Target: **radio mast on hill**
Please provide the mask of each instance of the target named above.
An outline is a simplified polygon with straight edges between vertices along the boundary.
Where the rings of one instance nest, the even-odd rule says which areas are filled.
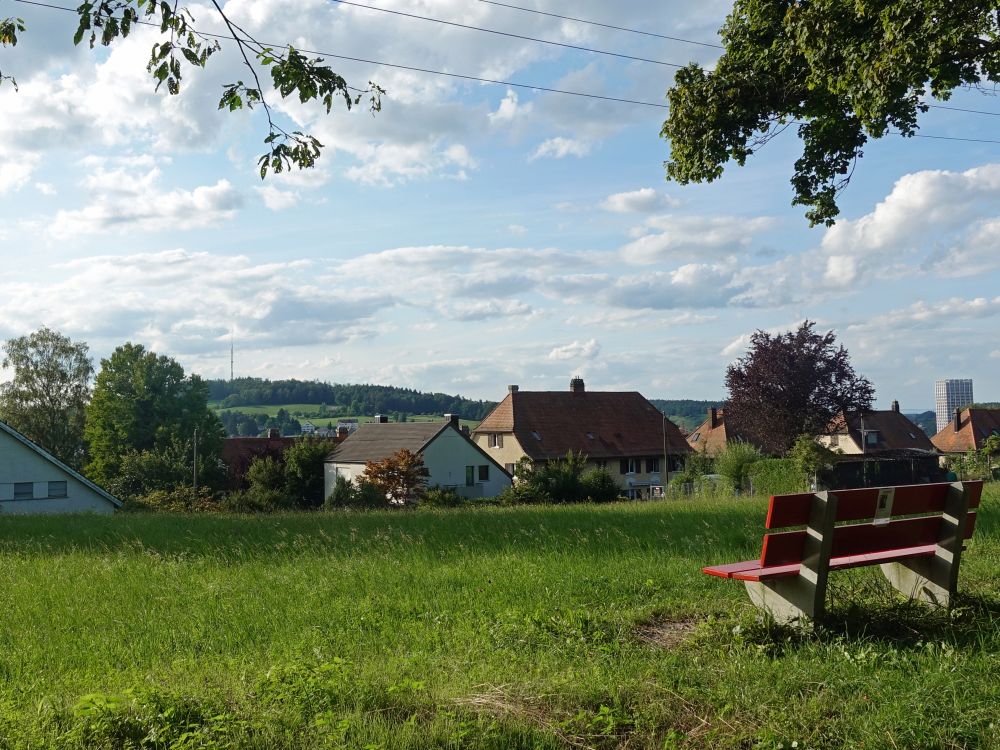
[[[234,378],[234,330],[231,330],[231,341],[230,364],[230,382],[233,382]]]

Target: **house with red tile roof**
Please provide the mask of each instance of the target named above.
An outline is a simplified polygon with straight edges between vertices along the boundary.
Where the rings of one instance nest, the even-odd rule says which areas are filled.
[[[954,416],[947,426],[930,439],[941,453],[955,454],[981,449],[985,440],[993,435],[1000,436],[1000,409],[987,409],[970,407],[962,410],[956,409]]]
[[[941,480],[940,452],[921,429],[900,411],[898,401],[893,400],[890,410],[841,413],[830,424],[825,434],[817,436],[817,442],[840,455],[833,470],[834,488],[846,488],[866,486],[910,484]]]
[[[692,450],[713,457],[724,451],[730,442],[751,442],[731,420],[727,421],[725,410],[712,407],[708,409],[707,419],[688,434],[687,441]]]
[[[509,386],[507,395],[472,433],[473,441],[511,472],[519,460],[526,457],[535,463],[561,459],[571,452],[586,455],[588,468],[605,468],[617,479],[624,494],[635,499],[660,494],[670,472],[682,469],[684,456],[692,451],[677,426],[638,392],[612,392],[586,391],[583,378],[572,378],[569,391],[521,391],[517,385]]]

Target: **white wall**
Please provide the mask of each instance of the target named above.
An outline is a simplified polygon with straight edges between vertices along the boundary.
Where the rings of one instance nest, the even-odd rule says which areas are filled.
[[[463,436],[450,427],[442,432],[424,450],[423,457],[425,465],[430,472],[429,486],[453,487],[459,494],[468,497],[494,497],[510,486],[510,479],[501,468],[492,463]],[[474,466],[474,486],[466,486],[466,466]],[[479,479],[479,466],[488,465],[489,478],[486,482]]]
[[[0,514],[49,513],[80,513],[84,512],[111,513],[116,508],[110,501],[47,459],[5,432],[0,432]],[[14,483],[29,482],[34,483],[33,499],[14,500]],[[48,498],[48,481],[65,481],[67,486],[67,498]]]
[[[427,446],[422,455],[425,466],[429,472],[428,486],[452,487],[461,495],[467,497],[494,497],[511,485],[510,479],[501,468],[491,462],[452,427],[444,430]],[[324,493],[327,498],[332,491],[338,474],[354,482],[364,471],[364,464],[326,462],[324,466]],[[466,486],[466,466],[474,466],[474,486]],[[488,466],[489,479],[485,481],[479,480],[479,466]]]

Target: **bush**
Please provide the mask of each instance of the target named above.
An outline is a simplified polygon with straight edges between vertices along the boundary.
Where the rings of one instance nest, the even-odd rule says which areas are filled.
[[[330,451],[330,445],[325,441],[307,437],[298,440],[284,452],[284,473],[283,480],[284,490],[298,508],[317,508],[324,504],[323,492],[324,488],[324,463]]]
[[[385,493],[376,486],[362,479],[356,484],[342,476],[338,475],[333,488],[324,505],[325,509],[346,508],[386,508],[390,506]]]
[[[752,490],[755,494],[766,495],[786,494],[806,491],[809,487],[810,479],[802,470],[795,459],[788,458],[784,459],[766,458],[758,461],[749,468],[748,476]]]
[[[261,488],[252,488],[247,490],[231,492],[223,498],[222,507],[228,511],[238,513],[267,513],[293,509],[293,504],[287,494],[282,491],[272,490]]]
[[[422,495],[419,502],[420,506],[437,507],[459,507],[470,504],[470,500],[459,495],[454,489],[435,486],[425,491]]]
[[[211,512],[223,509],[223,505],[212,490],[202,486],[197,492],[191,487],[176,487],[168,490],[154,490],[139,497],[130,498],[125,501],[125,510],[138,510],[156,512]]]
[[[762,458],[761,452],[754,446],[749,443],[733,441],[728,444],[725,450],[718,454],[714,460],[715,472],[727,478],[735,489],[741,490],[746,489],[748,484],[748,473],[751,466]]]
[[[601,503],[614,501],[621,496],[621,491],[616,481],[606,469],[596,468],[584,473],[580,480],[580,484],[583,497],[593,502]]]

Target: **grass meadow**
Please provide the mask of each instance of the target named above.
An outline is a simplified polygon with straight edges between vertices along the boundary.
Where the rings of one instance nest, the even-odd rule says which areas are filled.
[[[740,584],[702,575],[700,566],[757,556],[766,500],[672,501],[627,504],[251,517],[221,516],[7,517],[0,519],[0,747],[7,748],[775,748],[1000,748],[1000,487],[988,487],[976,532],[963,561],[959,602],[950,614],[899,601],[873,568],[831,575],[832,614],[816,634],[774,628],[757,616]]]

